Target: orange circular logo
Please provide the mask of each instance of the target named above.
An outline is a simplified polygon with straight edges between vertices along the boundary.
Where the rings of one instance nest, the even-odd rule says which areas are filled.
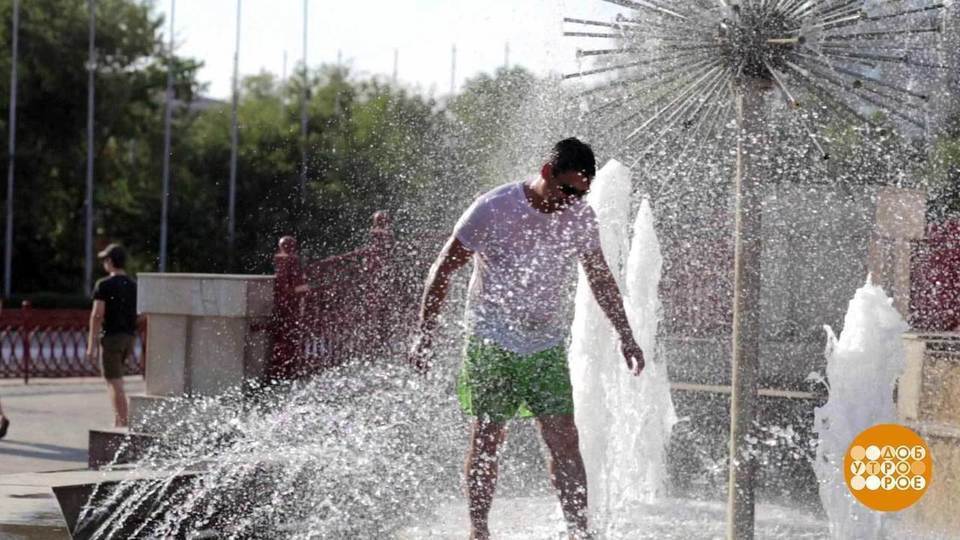
[[[883,424],[869,428],[854,439],[845,456],[844,465],[846,483],[852,494],[864,505],[873,510],[890,512],[906,509],[918,501],[924,494],[932,479],[933,466],[931,454],[925,441],[912,430],[898,424]]]

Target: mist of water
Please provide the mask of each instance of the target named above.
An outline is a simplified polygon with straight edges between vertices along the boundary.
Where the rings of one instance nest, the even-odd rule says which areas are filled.
[[[138,464],[136,478],[112,488],[102,487],[96,504],[87,509],[82,529],[93,538],[153,537],[158,538],[190,537],[214,530],[218,538],[383,538],[456,491],[459,483],[458,459],[463,447],[464,426],[443,378],[418,379],[401,363],[384,362],[376,365],[353,364],[294,386],[289,392],[264,392],[255,406],[236,395],[191,403],[186,415],[159,411],[169,424],[169,435]]]

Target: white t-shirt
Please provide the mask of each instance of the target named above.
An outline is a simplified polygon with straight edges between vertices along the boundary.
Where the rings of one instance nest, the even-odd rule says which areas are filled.
[[[466,211],[455,226],[454,233],[463,245],[475,252],[474,270],[471,278],[466,315],[467,324],[473,335],[492,340],[507,350],[526,355],[553,347],[565,340],[570,324],[570,311],[566,305],[575,286],[574,271],[578,255],[592,252],[600,248],[599,230],[595,213],[585,201],[554,213],[542,213],[531,206],[524,193],[523,183],[517,182],[499,187],[479,197]]]

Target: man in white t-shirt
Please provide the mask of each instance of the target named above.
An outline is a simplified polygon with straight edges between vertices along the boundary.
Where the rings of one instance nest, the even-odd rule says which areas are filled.
[[[644,367],[643,353],[632,336],[617,285],[602,255],[596,215],[583,199],[597,170],[592,148],[573,137],[556,143],[537,180],[503,185],[479,197],[462,216],[430,272],[422,305],[419,337],[410,354],[410,362],[421,371],[429,369],[431,347],[452,274],[474,258],[466,316],[469,335],[464,363],[458,382],[458,393],[463,410],[476,417],[466,465],[472,540],[489,538],[487,522],[497,476],[497,449],[506,437],[505,422],[514,417],[535,417],[550,453],[550,471],[572,538],[587,538],[586,479],[573,413],[573,398],[566,356],[567,337],[571,321],[568,301],[574,284],[576,260],[582,264],[595,297],[621,338],[621,349],[628,368],[638,375]]]

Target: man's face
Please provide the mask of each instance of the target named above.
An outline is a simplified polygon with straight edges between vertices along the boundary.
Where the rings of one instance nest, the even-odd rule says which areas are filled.
[[[546,180],[549,187],[548,199],[552,203],[562,206],[569,206],[575,204],[588,193],[592,179],[578,171],[570,171],[556,172],[553,168],[548,165],[549,169],[549,174],[545,175]]]

